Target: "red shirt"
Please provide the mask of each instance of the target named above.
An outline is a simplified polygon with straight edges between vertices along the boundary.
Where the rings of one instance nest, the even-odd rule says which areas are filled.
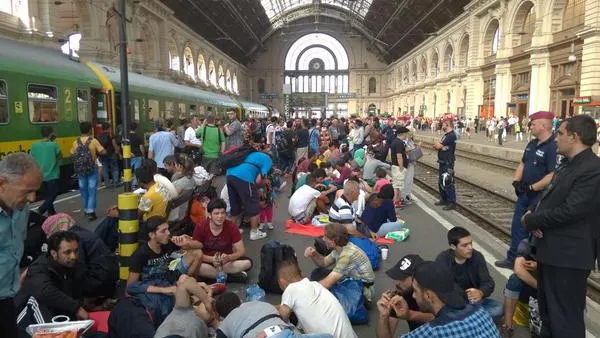
[[[230,220],[226,219],[223,225],[222,231],[217,235],[213,234],[210,228],[210,220],[206,219],[196,225],[192,237],[203,244],[203,248],[202,250],[204,254],[211,256],[218,252],[229,254],[233,254],[233,244],[242,240],[240,232],[236,224]]]

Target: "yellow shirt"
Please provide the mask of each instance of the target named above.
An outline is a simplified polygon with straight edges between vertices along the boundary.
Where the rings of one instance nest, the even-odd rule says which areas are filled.
[[[94,160],[95,161],[98,155],[98,153],[100,153],[104,151],[104,149],[97,139],[93,138],[88,147],[91,153],[93,161]],[[71,154],[74,154],[78,145],[78,143],[76,139],[73,143],[71,150],[70,149]],[[81,144],[85,144],[90,136],[80,136],[79,139],[81,139]]]
[[[166,212],[167,205],[166,198],[157,189],[159,185],[155,183],[148,190],[140,199],[138,208],[143,214],[142,218],[145,222],[151,217],[156,216],[167,217]]]

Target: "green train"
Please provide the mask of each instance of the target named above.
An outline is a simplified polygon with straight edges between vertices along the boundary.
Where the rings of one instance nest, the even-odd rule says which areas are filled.
[[[120,105],[120,69],[93,62],[84,62],[73,59],[61,52],[8,39],[0,38],[0,159],[13,152],[28,152],[32,144],[41,138],[40,134],[41,126],[48,125],[52,126],[63,155],[61,166],[61,178],[66,179],[72,175],[70,156],[71,145],[79,134],[79,121],[91,121],[96,132],[100,132],[103,121],[110,123],[114,133],[121,122]],[[247,115],[267,116],[272,112],[268,107],[221,94],[213,93],[129,72],[129,119],[138,123],[138,134],[146,136],[153,131],[153,121],[159,118],[177,120],[180,114],[188,115],[195,112],[213,113],[219,115],[232,108],[237,109],[240,119]]]

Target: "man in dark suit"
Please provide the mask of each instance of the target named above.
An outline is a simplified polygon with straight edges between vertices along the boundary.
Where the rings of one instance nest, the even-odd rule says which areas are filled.
[[[556,139],[558,152],[566,157],[557,170],[552,181],[537,204],[534,204],[521,220],[525,228],[534,234],[537,246],[539,307],[542,321],[541,337],[558,337],[581,338],[585,337],[584,309],[586,302],[587,277],[594,265],[595,257],[595,245],[598,234],[598,220],[600,216],[600,159],[590,150],[596,139],[596,129],[594,120],[588,115],[579,115],[568,119],[560,125]]]

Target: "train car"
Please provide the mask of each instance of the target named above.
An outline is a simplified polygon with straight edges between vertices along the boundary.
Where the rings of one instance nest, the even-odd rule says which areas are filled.
[[[111,123],[113,133],[118,133],[122,118],[120,112],[121,86],[119,69],[93,62],[83,62],[70,58],[59,51],[2,38],[0,38],[0,159],[8,154],[21,151],[29,152],[32,144],[41,138],[41,127],[45,125],[52,126],[63,155],[61,166],[61,187],[70,186],[72,171],[70,149],[73,142],[79,134],[79,122],[90,121],[94,126],[94,132],[98,133],[103,122]],[[224,117],[227,110],[232,108],[236,109],[241,120],[248,114],[263,114],[269,111],[267,107],[227,96],[148,77],[140,74],[129,72],[129,97],[128,112],[129,120],[139,122],[138,133],[146,136],[154,130],[153,121],[159,118],[177,120],[181,113],[186,116],[195,112],[212,113]]]

